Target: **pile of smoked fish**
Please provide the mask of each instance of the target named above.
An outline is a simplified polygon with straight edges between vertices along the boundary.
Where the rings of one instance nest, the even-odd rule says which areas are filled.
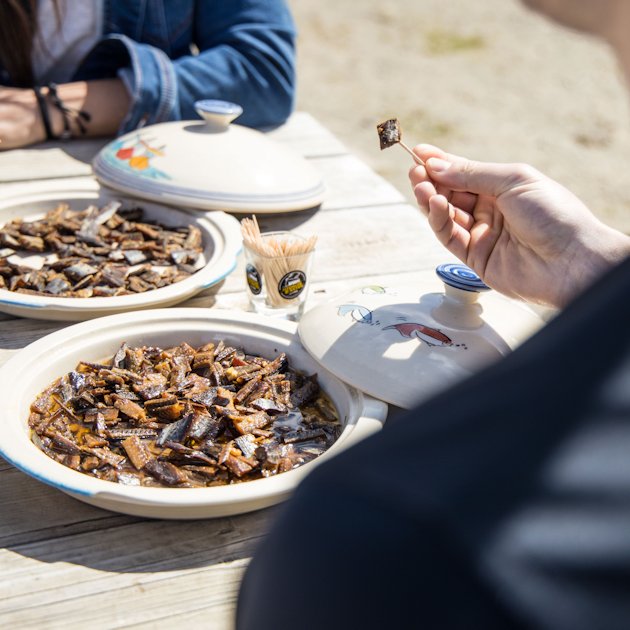
[[[0,288],[22,293],[62,297],[84,298],[117,296],[144,292],[179,282],[197,271],[195,265],[202,251],[202,233],[195,225],[170,228],[143,219],[144,212],[141,208],[121,209],[121,202],[112,202],[102,207],[91,206],[81,211],[74,211],[62,203],[39,220],[29,221],[14,219],[0,228]],[[44,262],[40,270],[20,263],[19,255],[39,255]]]
[[[229,484],[270,476],[293,469],[323,453],[339,436],[341,427],[337,413],[331,401],[319,387],[316,375],[308,376],[290,368],[284,352],[272,360],[250,355],[221,341],[194,348],[185,343],[170,348],[121,346],[112,358],[101,363],[82,362],[40,394],[31,406],[29,422],[33,442],[50,457],[71,468],[104,480],[132,485],[171,487],[199,487]]]

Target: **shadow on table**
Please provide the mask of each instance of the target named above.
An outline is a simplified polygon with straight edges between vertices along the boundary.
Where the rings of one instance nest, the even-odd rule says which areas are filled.
[[[57,331],[67,326],[72,322],[61,322],[46,320],[35,320],[18,318],[16,319],[4,320],[0,319],[0,329],[11,330],[9,335],[4,334],[0,335],[0,350],[19,350],[48,334]]]
[[[268,530],[278,508],[273,508],[231,517],[190,521],[153,520],[113,513],[83,503],[29,477],[0,459],[0,503],[3,507],[0,513],[0,545],[20,555],[47,563],[69,563],[108,572],[137,573],[172,571],[208,566],[250,557],[257,543]]]
[[[99,150],[113,140],[109,137],[103,138],[75,139],[71,142],[54,141],[46,144],[47,147],[60,149],[71,158],[80,162],[90,165],[96,154]]]
[[[76,321],[59,321],[13,317],[0,313],[0,350],[18,350],[23,348],[46,335],[80,322]],[[191,307],[212,308],[216,302],[216,294],[226,281],[223,280],[180,304],[173,305],[173,307]],[[10,334],[1,334],[5,328]],[[155,308],[160,308],[158,304]]]
[[[50,142],[21,149],[16,149],[0,153],[0,183],[29,182],[37,180],[83,176],[90,176],[92,172],[92,160],[101,148],[112,139],[106,138],[75,140],[68,143],[58,142]],[[42,177],[34,177],[34,164],[36,165],[35,172],[46,174]]]
[[[321,208],[321,205],[313,208],[292,212],[282,213],[266,214],[262,213],[258,214],[254,212],[262,232],[281,230],[293,230],[299,227],[311,219]],[[239,219],[245,216],[252,216],[250,215],[238,215]]]

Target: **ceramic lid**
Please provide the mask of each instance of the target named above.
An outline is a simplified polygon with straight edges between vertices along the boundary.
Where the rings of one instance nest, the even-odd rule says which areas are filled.
[[[258,131],[230,123],[242,113],[240,106],[222,101],[198,101],[195,107],[204,120],[166,122],[149,126],[129,133],[106,145],[95,158],[93,166],[96,177],[104,184],[120,191],[146,199],[203,210],[220,210],[263,213],[285,212],[315,207],[323,201],[324,187],[320,174],[302,156]]]
[[[516,302],[490,290],[472,270],[462,264],[444,264],[435,269],[439,279],[418,288],[367,286],[307,311],[301,319],[299,330],[301,340],[308,352],[333,374],[370,395],[403,408],[409,408],[506,354],[542,326],[543,320],[523,303]]]

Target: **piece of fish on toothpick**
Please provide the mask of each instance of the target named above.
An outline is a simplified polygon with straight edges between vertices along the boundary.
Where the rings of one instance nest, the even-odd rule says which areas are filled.
[[[394,144],[398,144],[409,153],[417,164],[424,166],[424,162],[402,141],[402,131],[398,119],[389,119],[377,125],[377,130],[379,137],[381,150],[388,148]]]

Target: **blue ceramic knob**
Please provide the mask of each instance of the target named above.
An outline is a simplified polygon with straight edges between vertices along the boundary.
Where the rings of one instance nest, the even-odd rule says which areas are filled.
[[[448,263],[436,266],[436,273],[441,280],[446,284],[452,287],[466,291],[473,292],[489,291],[491,288],[487,286],[474,271],[465,265],[458,263]]]

